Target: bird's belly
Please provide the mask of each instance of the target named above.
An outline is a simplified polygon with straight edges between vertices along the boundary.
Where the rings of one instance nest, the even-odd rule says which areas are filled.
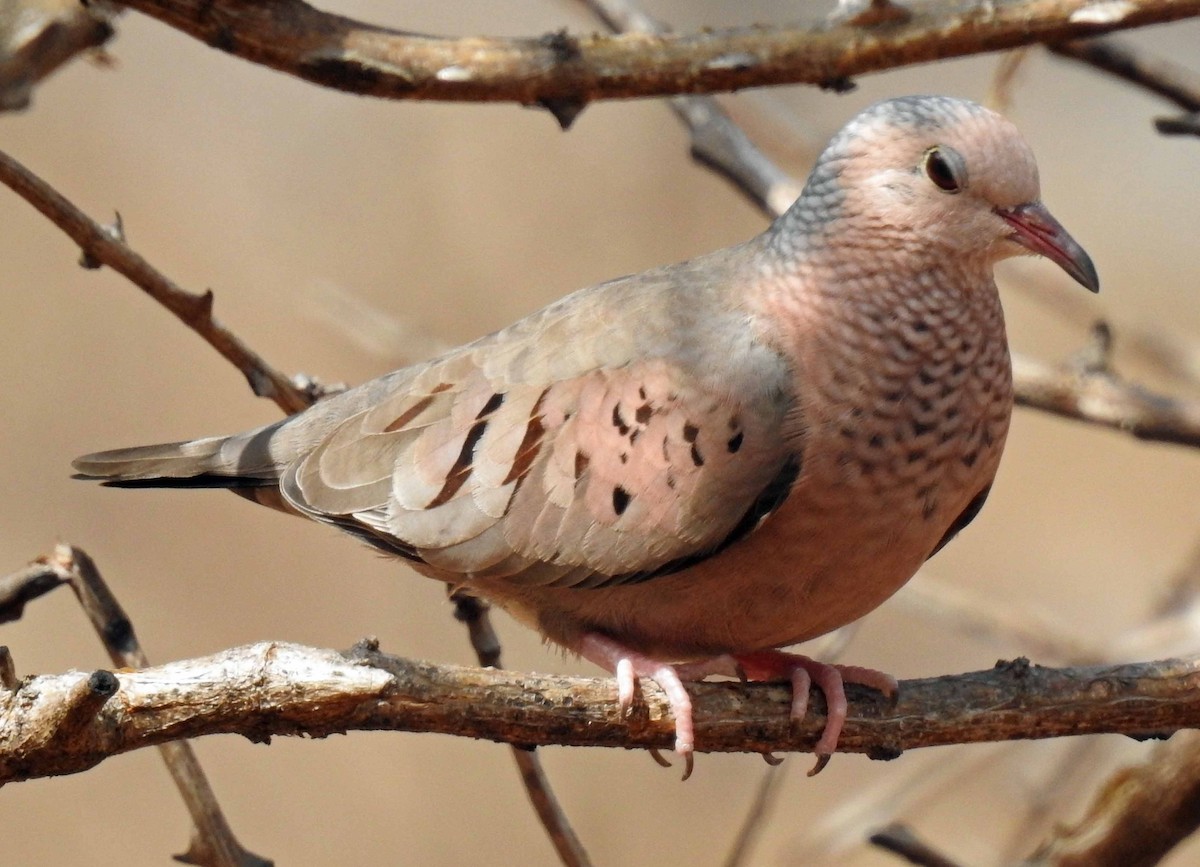
[[[505,582],[479,588],[488,596],[555,642],[573,648],[587,632],[606,633],[633,649],[662,658],[679,660],[783,646],[813,638],[856,620],[881,604],[913,576],[974,492],[945,498],[934,514],[927,514],[920,504],[896,495],[881,495],[865,506],[858,497],[816,500],[800,489],[754,533],[713,557],[687,569],[632,585],[596,589],[524,587]]]

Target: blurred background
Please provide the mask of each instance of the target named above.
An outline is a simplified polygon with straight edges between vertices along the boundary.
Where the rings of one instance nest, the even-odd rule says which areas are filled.
[[[595,103],[563,134],[549,113],[506,106],[391,103],[336,93],[233,59],[142,16],[127,12],[110,47],[114,66],[74,62],[39,89],[29,112],[0,115],[0,145],[101,221],[120,210],[131,245],[186,288],[216,292],[216,315],[279,368],[352,384],[499,327],[581,286],[725,246],[760,231],[765,219],[724,182],[687,159],[687,136],[662,102]],[[239,374],[159,307],[112,271],[82,271],[70,240],[7,189],[0,188],[0,359],[6,408],[0,420],[0,575],[15,570],[62,539],[89,550],[130,614],[153,663],[195,656],[269,638],[343,649],[371,633],[393,654],[466,664],[474,658],[440,586],[338,534],[216,492],[119,491],[69,480],[71,458],[98,449],[242,430],[276,418],[275,406],[252,396]],[[1095,258],[1105,289],[1093,300],[1047,262],[1023,261],[1001,269],[1011,340],[1018,351],[1056,363],[1081,347],[1095,318],[1115,324],[1119,368],[1175,394],[1200,395],[1141,363],[1131,336],[1200,345],[1195,239],[1200,228],[1200,142],[1156,135],[1150,119],[1172,109],[1135,89],[1036,50],[1020,68],[1007,110],[1037,151],[1046,203]],[[1018,410],[1001,474],[983,517],[926,568],[934,580],[990,604],[1039,612],[1055,625],[1054,641],[1079,637],[1128,661],[1160,651],[1129,643],[1194,547],[1200,527],[1200,454]],[[365,863],[551,865],[557,861],[528,804],[505,746],[432,735],[357,733],[314,742],[279,737],[267,748],[230,735],[194,744],[243,844],[285,866]],[[899,863],[862,845],[865,833],[899,815],[949,854],[977,866],[1022,853],[1044,835],[1047,821],[1078,816],[1092,778],[1145,757],[1152,746],[1116,737],[916,751],[888,764],[840,754],[820,777],[807,779],[808,756],[787,759],[777,797],[747,863],[769,865]],[[701,755],[687,784],[640,752],[546,748],[541,756],[578,833],[598,865],[721,864],[767,768],[756,756]],[[161,865],[185,846],[190,823],[154,750],[116,757],[84,774],[7,786],[0,793],[3,864]],[[867,77],[847,96],[796,86],[721,98],[754,138],[798,176],[830,134],[866,103],[897,94],[933,91],[986,99],[999,62],[995,55]],[[910,678],[973,670],[1031,650],[1005,637],[975,637],[905,592],[865,619],[843,659]],[[601,29],[575,2],[341,0],[335,11],[404,29],[443,34],[527,35]],[[22,621],[0,628],[21,675],[103,667],[108,661],[68,591],[31,604]],[[644,4],[680,30],[794,17],[795,4],[679,1]],[[596,674],[497,613],[507,667]],[[1135,45],[1195,66],[1200,25],[1186,22],[1127,34]],[[1198,845],[1171,863],[1198,863]]]

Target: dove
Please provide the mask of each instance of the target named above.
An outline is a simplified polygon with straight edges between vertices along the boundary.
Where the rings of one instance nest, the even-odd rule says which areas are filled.
[[[619,706],[628,712],[640,677],[663,688],[675,720],[675,748],[690,773],[697,744],[687,683],[716,673],[792,683],[792,718],[804,717],[812,684],[825,694],[828,718],[815,749],[819,768],[834,751],[847,714],[844,681],[894,692],[897,682],[880,671],[825,663],[781,650],[853,622],[883,603],[980,511],[997,471],[1013,405],[1010,358],[993,266],[1009,256],[1041,254],[1093,292],[1100,286],[1090,257],[1040,202],[1038,170],[1031,149],[1011,122],[974,102],[943,96],[912,96],[877,103],[854,117],[822,151],[797,201],[759,236],[730,248],[580,290],[491,335],[332,396],[289,418],[244,433],[89,454],[73,462],[79,476],[119,487],[227,488],[258,503],[338,528],[410,564],[416,571],[494,603],[559,646],[615,674]]]

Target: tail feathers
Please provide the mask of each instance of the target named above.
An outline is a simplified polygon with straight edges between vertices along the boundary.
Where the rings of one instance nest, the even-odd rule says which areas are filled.
[[[100,481],[107,486],[122,487],[179,487],[224,488],[254,487],[275,484],[275,473],[262,467],[239,466],[240,449],[230,448],[230,437],[211,437],[206,439],[124,448],[85,455],[73,461],[77,479]]]

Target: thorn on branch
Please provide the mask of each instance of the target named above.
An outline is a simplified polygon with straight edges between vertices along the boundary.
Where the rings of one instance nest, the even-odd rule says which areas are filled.
[[[567,131],[586,107],[588,102],[581,97],[573,97],[571,98],[551,98],[540,100],[537,104],[551,113],[558,123],[562,131]]]
[[[122,218],[119,212],[114,212],[115,216],[113,222],[109,224],[104,224],[100,226],[101,231],[112,240],[123,245],[126,241]],[[82,268],[89,270],[98,270],[105,264],[91,252],[85,249],[81,253],[79,264]]]
[[[16,675],[15,665],[8,647],[4,645],[0,645],[0,687],[12,691],[16,691],[20,684],[19,680]]]
[[[818,87],[824,91],[832,92],[839,95],[849,93],[856,89],[857,85],[850,77],[835,77],[823,80],[818,83]]]
[[[195,297],[195,316],[211,322],[213,309],[215,300],[214,292],[211,288],[207,288],[201,295]]]

